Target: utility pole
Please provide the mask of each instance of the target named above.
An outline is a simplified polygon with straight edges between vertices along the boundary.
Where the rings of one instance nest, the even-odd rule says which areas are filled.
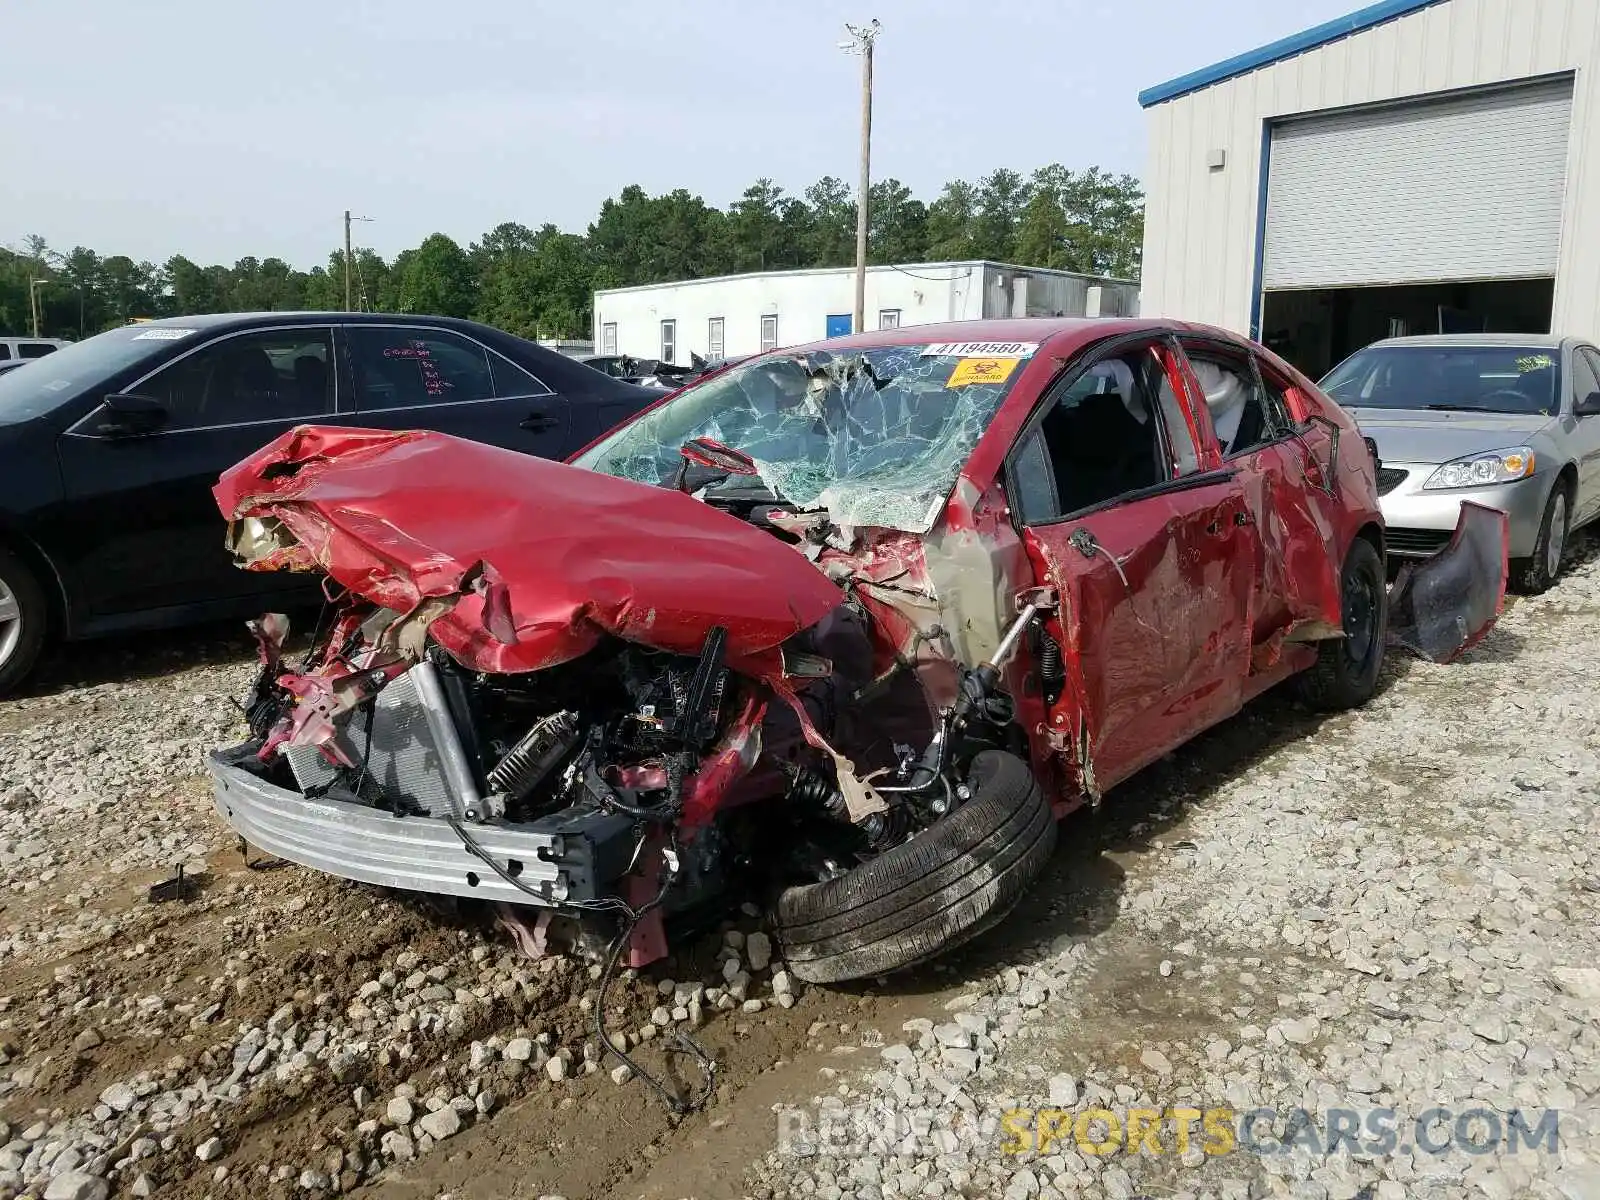
[[[51,281],[44,278],[31,277],[29,283],[29,294],[32,332],[33,338],[39,338],[41,334],[41,310],[38,300],[38,289]]]
[[[352,218],[350,210],[344,210],[344,266],[345,312],[353,311],[352,304],[352,248],[351,225]]]
[[[344,273],[345,311],[354,311],[352,284],[353,263],[351,226],[353,221],[369,222],[373,219],[368,217],[352,217],[351,210],[344,210]]]
[[[874,18],[868,26],[845,25],[851,39],[840,43],[840,48],[862,57],[861,125],[856,250],[855,294],[853,332],[859,333],[864,329],[865,307],[865,284],[869,221],[870,155],[874,44],[881,31],[881,23]]]

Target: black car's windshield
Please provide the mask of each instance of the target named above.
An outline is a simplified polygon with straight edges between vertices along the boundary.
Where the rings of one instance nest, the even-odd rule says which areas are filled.
[[[25,368],[0,373],[0,423],[20,422],[47,413],[97,383],[169,347],[171,342],[193,335],[193,330],[142,324],[114,329],[64,347],[32,362]]]
[[[1551,415],[1559,409],[1559,350],[1551,347],[1436,345],[1369,347],[1349,358],[1322,381],[1321,389],[1345,407],[1391,409],[1459,411]]]
[[[957,477],[1035,345],[914,343],[862,350],[779,352],[747,361],[680,394],[584,453],[575,463],[603,473],[655,484],[670,483],[682,464],[680,448],[692,438],[708,437],[753,458],[760,480],[735,476],[726,485],[736,489],[759,485],[801,509],[826,509],[835,523],[927,532],[932,526]]]

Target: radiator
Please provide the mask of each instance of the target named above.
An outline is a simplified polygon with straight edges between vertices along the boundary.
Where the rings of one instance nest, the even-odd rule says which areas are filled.
[[[431,816],[476,819],[480,808],[478,790],[442,692],[435,667],[423,661],[389,683],[377,696],[373,710],[369,750],[365,714],[357,710],[346,716],[339,740],[359,767],[365,754],[368,777],[387,794]],[[298,786],[304,791],[331,783],[337,772],[316,747],[288,747],[284,753]]]

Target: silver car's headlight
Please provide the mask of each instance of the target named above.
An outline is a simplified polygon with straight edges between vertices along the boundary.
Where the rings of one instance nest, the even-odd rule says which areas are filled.
[[[1478,454],[1451,461],[1438,467],[1423,485],[1425,490],[1473,488],[1510,482],[1533,475],[1535,468],[1535,454],[1531,448],[1523,446]]]

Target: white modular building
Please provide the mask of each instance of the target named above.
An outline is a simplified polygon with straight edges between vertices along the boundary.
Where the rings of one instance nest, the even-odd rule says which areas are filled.
[[[692,352],[711,361],[851,333],[856,273],[851,267],[753,273],[604,290],[594,293],[594,339],[599,355],[621,354],[686,364]],[[866,276],[865,326],[873,330],[942,321],[1015,316],[1136,315],[1139,285],[1123,280],[985,261],[869,266]]]
[[[1356,349],[1382,337],[1437,332],[1551,332],[1600,337],[1600,0],[1386,0],[1334,21],[1148,90],[1141,95],[1150,133],[1142,306],[1151,315],[1180,316],[1251,333],[1316,377]]]

